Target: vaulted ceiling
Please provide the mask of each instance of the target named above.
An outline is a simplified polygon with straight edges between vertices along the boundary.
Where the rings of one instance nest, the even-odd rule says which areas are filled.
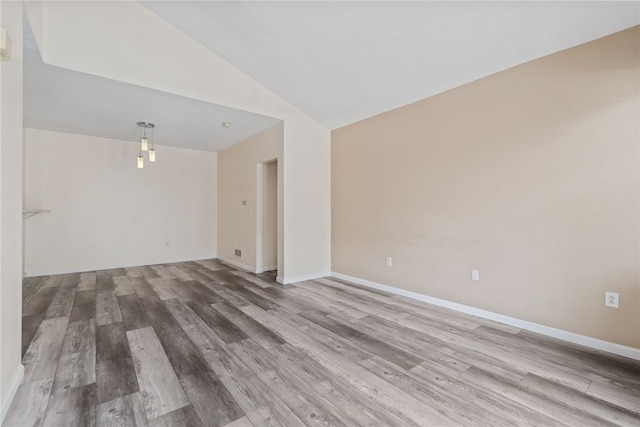
[[[145,6],[291,103],[328,128],[333,129],[433,95],[522,63],[640,24],[640,2],[549,1],[523,2],[366,2],[356,1],[334,2],[295,2],[143,1]],[[226,113],[241,126],[246,126],[246,130],[225,141],[224,146],[272,125],[268,118],[248,114],[205,103],[193,104],[191,100],[163,97],[160,93],[95,77],[82,77],[73,71],[58,69],[43,70],[44,65],[31,61],[25,64],[25,86],[39,87],[37,92],[26,90],[25,121],[36,127],[52,127],[65,121],[64,113],[44,124],[47,109],[37,108],[47,102],[51,105],[86,103],[93,97],[100,100],[95,114],[123,108],[122,99],[164,99],[168,104],[186,102],[192,108],[190,116],[213,114],[222,118]],[[204,141],[220,129],[203,130]],[[67,84],[69,90],[56,90],[51,86]],[[81,133],[91,133],[92,129],[83,129]],[[108,96],[116,90],[119,96]]]
[[[43,63],[30,27],[25,24],[24,39],[24,123],[27,127],[113,139],[134,141],[138,139],[140,130],[136,124],[140,121],[155,122],[156,127],[154,138],[156,144],[208,151],[220,151],[276,124],[279,120],[206,102],[50,65]],[[229,128],[222,124],[229,123]]]
[[[546,1],[524,2],[460,2],[456,1],[396,2],[142,2],[166,20],[270,88],[329,128],[335,128],[419,100],[527,61],[589,41],[640,23],[639,2],[560,2]]]

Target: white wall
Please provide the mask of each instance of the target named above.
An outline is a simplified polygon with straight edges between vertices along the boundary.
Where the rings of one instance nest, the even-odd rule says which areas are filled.
[[[26,2],[27,12],[37,20],[36,40],[46,63],[243,110],[284,120],[284,143],[280,177],[283,181],[282,247],[282,280],[288,282],[329,274],[330,268],[331,215],[330,180],[330,131],[261,84],[192,39],[137,2],[47,2],[43,4]],[[142,59],[145,67],[139,66]]]
[[[0,209],[0,363],[0,423],[4,415],[22,377],[21,354],[21,330],[19,326],[21,317],[22,249],[22,143],[23,136],[22,123],[22,6],[21,2],[0,2],[1,26],[6,29],[13,42],[13,60],[0,62],[0,97],[1,101],[0,126],[0,182],[1,186]]]
[[[157,162],[145,162],[144,169],[136,169],[137,144],[132,141],[122,141],[32,129],[27,129],[25,136],[25,207],[51,209],[50,213],[41,214],[25,220],[25,269],[28,276],[32,276],[215,257],[217,235],[217,153],[157,146]]]
[[[314,132],[306,132],[313,124],[300,121],[285,122],[283,179],[284,185],[284,237],[285,241],[284,260],[285,273],[282,277],[282,283],[286,284],[330,275],[331,267],[331,157],[330,134],[327,129],[327,136],[319,129]]]

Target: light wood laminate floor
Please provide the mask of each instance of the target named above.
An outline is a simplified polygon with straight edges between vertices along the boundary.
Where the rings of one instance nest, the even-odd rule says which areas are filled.
[[[400,297],[368,290],[326,278],[281,288],[269,274],[252,275],[215,260],[207,260],[24,279],[23,297],[23,347],[25,375],[3,426],[293,426],[556,426],[640,426],[640,362],[576,346],[507,326]]]

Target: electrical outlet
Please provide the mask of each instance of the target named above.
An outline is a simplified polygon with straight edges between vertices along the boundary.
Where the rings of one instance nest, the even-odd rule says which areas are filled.
[[[474,281],[479,281],[479,270],[475,269],[472,269],[471,272],[471,279]]]
[[[615,308],[619,308],[619,293],[606,291],[608,292],[605,292],[605,306]]]
[[[241,257],[242,255],[242,251],[238,249],[235,249],[235,256]]]
[[[386,263],[387,267],[392,267],[393,264],[392,259],[391,257],[387,257],[386,259]]]

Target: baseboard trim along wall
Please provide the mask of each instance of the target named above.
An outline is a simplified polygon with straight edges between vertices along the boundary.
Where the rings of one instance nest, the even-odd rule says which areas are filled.
[[[258,272],[255,267],[252,267],[236,261],[229,259],[221,257],[217,257],[217,259],[233,266],[252,273],[258,273]]]
[[[328,277],[333,273],[325,272],[323,273],[319,273],[304,275],[293,277],[284,278],[280,276],[276,277],[276,281],[281,284],[286,285],[309,280],[314,280],[319,278]]]
[[[20,365],[17,373],[7,395],[5,399],[2,403],[0,415],[0,424],[2,424],[12,402],[15,396],[24,376],[24,366]]]
[[[269,267],[264,267],[261,269],[257,269],[257,267],[255,272],[257,273],[257,274],[266,272],[273,271],[277,270],[277,266],[267,266]]]
[[[640,360],[640,349],[630,347],[558,329],[523,320],[480,309],[433,297],[359,278],[332,271],[331,276],[335,278],[402,296],[424,302],[491,320],[573,343],[637,360]]]
[[[27,278],[53,275],[72,274],[99,271],[120,268],[132,268],[144,266],[153,266],[171,263],[189,262],[194,261],[214,259],[219,259],[215,253],[211,255],[202,255],[176,258],[155,260],[138,263],[127,263],[116,265],[112,265],[92,267],[84,267],[80,269],[48,271],[23,271],[23,277],[29,277]]]
[[[331,276],[331,273],[327,272],[317,273],[305,275],[298,276],[290,278],[284,278],[280,276],[275,277],[277,282],[283,285],[286,285],[308,280],[312,280],[320,278],[327,277]],[[267,269],[263,269],[263,271],[259,271],[255,268],[241,263],[236,261],[221,257],[218,257],[217,259],[230,265],[241,269],[249,272],[258,274],[264,271],[274,270],[277,269],[277,266]]]

